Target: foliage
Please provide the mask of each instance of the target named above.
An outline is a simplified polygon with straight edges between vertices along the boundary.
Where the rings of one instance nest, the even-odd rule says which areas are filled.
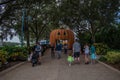
[[[36,43],[39,39],[43,38],[47,38],[50,36],[46,34],[49,34],[52,29],[58,28],[60,24],[58,23],[60,22],[67,25],[72,29],[74,29],[76,33],[82,32],[83,34],[85,32],[89,33],[90,36],[93,41],[94,41],[96,33],[97,33],[103,30],[104,29],[108,30],[109,29],[111,24],[114,23],[115,20],[119,11],[119,4],[120,4],[119,0],[28,0],[30,1],[24,0],[7,0],[7,2],[6,4],[6,0],[2,0],[0,5],[5,6],[5,8],[3,8],[2,12],[0,15],[0,27],[2,31],[3,35],[2,33],[3,38],[6,38],[10,33],[11,37],[17,34],[20,36],[21,36],[21,27],[22,25],[21,20],[21,16],[23,16],[23,9],[25,9],[24,31],[25,41],[26,39],[28,44],[29,42],[30,41],[35,41],[36,38]],[[115,39],[113,44],[114,44],[118,46],[117,43],[119,43],[117,40],[117,38],[111,37]],[[31,19],[27,18],[31,15]],[[12,32],[14,28],[15,32]],[[107,38],[105,39],[106,41],[104,42],[107,42]],[[109,39],[110,41],[110,37],[108,37]],[[77,34],[78,36],[80,35],[78,34]]]
[[[27,59],[27,54],[20,52],[15,52],[9,55],[10,56],[10,60],[14,61],[18,60],[21,61],[22,59],[22,61]]]
[[[5,47],[0,47],[0,67],[8,62],[15,61],[23,61],[27,60],[28,55],[28,51],[27,47],[22,47],[8,46],[3,46]]]
[[[13,46],[20,45],[20,43],[10,42],[3,42],[3,46]]]
[[[9,55],[10,54],[16,52],[22,52],[27,54],[28,52],[28,51],[27,47],[21,47],[9,46],[6,46],[2,47],[3,52],[4,51],[7,51]]]
[[[0,50],[0,60],[1,64],[5,64],[6,63],[8,58],[9,58],[8,53],[5,51]]]
[[[100,35],[97,36],[98,40],[97,38],[97,41],[106,43],[110,48],[115,49],[120,49],[120,44],[119,46],[120,42],[120,25],[115,25],[117,26],[109,26],[109,29],[106,29],[101,32]]]
[[[90,36],[90,34],[88,33],[79,33],[79,35],[77,34],[78,39],[79,37],[80,43],[84,44],[87,43],[91,43]]]
[[[23,61],[27,60],[28,56],[28,54],[20,52],[19,51],[18,60]]]
[[[10,56],[10,60],[15,61],[16,61],[19,54],[17,51],[16,53],[12,53],[8,56]]]
[[[107,61],[106,57],[102,55],[99,59],[101,61],[106,62]]]
[[[96,48],[96,54],[101,55],[105,55],[107,52],[109,48],[106,44],[102,43],[96,43],[94,44]]]
[[[107,56],[106,54],[105,56],[107,60],[107,62],[114,64],[119,63],[120,61],[120,52],[118,51],[111,51],[107,52]]]
[[[106,55],[102,55],[99,60],[105,62],[113,64],[116,64],[120,62],[120,51],[118,50],[109,50]]]
[[[57,7],[57,10],[55,11],[60,13],[55,15],[59,16],[55,18],[57,19],[56,21],[58,20],[67,25],[72,29],[74,29],[75,33],[77,33],[77,36],[81,36],[82,35],[78,33],[89,33],[90,37],[86,38],[88,39],[92,39],[92,41],[96,41],[94,40],[96,36],[95,37],[96,33],[97,33],[103,30],[104,29],[108,30],[111,27],[106,27],[112,24],[110,23],[114,23],[115,18],[116,18],[118,13],[117,13],[119,10],[119,4],[118,0],[115,1],[115,2],[111,0],[108,1],[104,0],[82,0],[82,2],[81,4],[81,0],[62,0],[61,3],[61,5]],[[88,35],[85,35],[85,39],[86,37]],[[51,16],[53,16],[52,14]],[[110,13],[112,14],[109,14]]]
[[[0,60],[0,67],[2,67],[2,62]]]
[[[28,54],[28,49],[25,47],[20,47],[8,46],[4,46],[4,48],[3,46],[1,50],[6,51],[7,51],[7,55],[4,55],[9,57],[4,59],[9,60],[15,61],[18,60],[26,60],[26,58]]]

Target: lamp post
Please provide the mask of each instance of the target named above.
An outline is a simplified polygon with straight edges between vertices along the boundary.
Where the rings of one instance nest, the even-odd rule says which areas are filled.
[[[25,17],[24,19],[25,15],[25,8],[23,8],[22,11],[22,20],[21,33],[21,47],[23,47],[24,34],[24,25]]]
[[[21,47],[23,47],[24,43],[24,32],[26,31],[27,45],[28,47],[29,45],[29,30],[28,21],[31,21],[31,16],[27,16],[27,11],[29,10],[24,7],[22,10],[22,20],[21,33]]]

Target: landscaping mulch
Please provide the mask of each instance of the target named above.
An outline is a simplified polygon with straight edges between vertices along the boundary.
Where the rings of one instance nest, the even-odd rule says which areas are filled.
[[[120,72],[120,63],[116,64],[112,64],[105,62],[107,64],[119,70]]]
[[[2,65],[2,67],[0,67],[0,72],[9,68],[21,62],[22,61],[17,61],[13,62],[9,62],[8,64]]]

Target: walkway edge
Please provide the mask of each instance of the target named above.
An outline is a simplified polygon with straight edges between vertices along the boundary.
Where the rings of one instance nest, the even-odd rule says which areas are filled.
[[[6,74],[8,72],[9,72],[14,69],[20,66],[26,62],[22,62],[20,63],[15,65],[7,69],[2,71],[1,73],[0,71],[0,76]]]
[[[98,61],[99,63],[112,70],[120,74],[120,71],[116,69],[115,68],[108,65],[100,61]]]

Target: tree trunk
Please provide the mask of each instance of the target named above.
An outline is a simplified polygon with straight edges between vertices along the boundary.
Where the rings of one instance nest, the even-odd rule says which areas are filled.
[[[36,32],[35,37],[36,35],[36,44],[38,42],[39,38],[38,34],[39,36],[38,31],[38,29],[37,20],[35,20],[35,24]]]
[[[91,31],[90,29],[91,35],[91,42],[92,44],[95,43],[95,29],[91,21],[90,25],[91,23]]]
[[[95,43],[95,34],[91,34],[91,42],[94,43]]]
[[[36,37],[36,43],[38,43],[38,37]]]
[[[30,47],[30,43],[29,32],[29,26],[27,26],[26,36],[27,42],[27,47]],[[28,25],[28,24],[27,23],[27,25]]]

